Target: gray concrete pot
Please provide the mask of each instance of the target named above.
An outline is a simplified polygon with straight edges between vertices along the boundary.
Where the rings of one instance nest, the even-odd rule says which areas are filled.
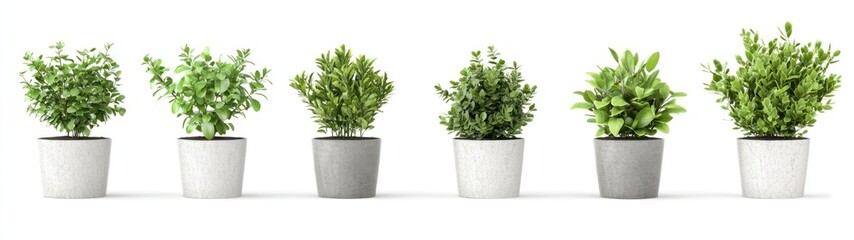
[[[318,196],[325,198],[342,198],[346,199],[359,198],[368,198],[376,196],[377,181],[381,147],[381,140],[377,138],[314,138],[313,143],[313,152]]]
[[[743,138],[738,140],[738,147],[743,196],[750,198],[762,198],[766,199],[785,198],[798,198],[803,197],[805,184],[809,149],[809,139],[764,140],[760,139]]]
[[[178,144],[183,190],[183,196],[190,198],[232,198],[241,196],[244,172],[247,140],[243,138],[236,138],[218,137],[213,140],[206,140],[200,136],[191,138],[178,138]]]
[[[594,142],[600,196],[605,198],[628,199],[654,198],[658,196],[663,153],[664,140],[656,138],[636,139],[618,139],[596,138]]]
[[[459,196],[466,198],[509,198],[518,197],[520,192],[524,145],[524,139],[519,138],[503,140],[476,140],[454,139],[454,150],[457,174]]]
[[[111,140],[106,138],[90,138],[73,140],[62,137],[42,138],[38,140],[39,144],[40,159],[43,187],[43,196],[50,198],[91,198],[104,197],[106,193],[110,158]]]

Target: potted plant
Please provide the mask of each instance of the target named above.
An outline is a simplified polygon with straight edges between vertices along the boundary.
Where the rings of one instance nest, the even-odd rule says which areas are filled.
[[[145,55],[143,64],[153,76],[150,81],[155,90],[154,94],[171,102],[171,113],[184,118],[183,123],[186,133],[201,132],[203,136],[178,138],[178,146],[184,198],[232,198],[241,196],[244,170],[247,139],[238,137],[219,137],[235,127],[229,120],[238,116],[245,117],[244,111],[251,109],[257,112],[261,107],[258,97],[267,97],[260,92],[267,89],[264,84],[270,82],[266,75],[271,71],[266,68],[254,71],[247,70],[247,65],[255,65],[247,59],[250,55],[250,49],[237,50],[236,56],[229,56],[227,61],[220,57],[214,60],[208,47],[198,55],[189,46],[185,46],[179,56],[182,63],[174,69],[175,78],[166,75],[170,69],[162,65],[162,60]]]
[[[118,64],[108,55],[112,44],[106,44],[103,51],[98,51],[94,48],[77,51],[77,55],[73,57],[64,53],[64,42],[58,42],[49,48],[56,50],[53,56],[36,56],[30,51],[23,56],[28,69],[20,73],[23,78],[23,84],[29,104],[26,111],[61,132],[65,132],[67,136],[39,138],[39,147],[43,186],[43,196],[50,198],[95,198],[106,196],[110,156],[111,139],[102,137],[90,137],[91,130],[117,114],[124,115],[126,110],[120,106],[125,97],[117,89],[121,73]]]
[[[313,139],[313,149],[318,195],[325,198],[365,198],[374,197],[376,192],[381,142],[380,138],[364,137],[365,131],[375,128],[372,124],[377,113],[381,112],[380,108],[387,103],[387,98],[394,88],[386,74],[374,69],[373,64],[376,59],[369,59],[362,55],[354,59],[350,50],[342,44],[333,54],[329,52],[316,59],[317,67],[322,71],[308,75],[304,72],[292,78],[290,86],[296,90],[314,116],[315,121],[319,126],[318,132],[331,134],[331,137],[322,137]]]
[[[664,139],[651,137],[660,131],[665,133],[669,132],[668,122],[672,119],[672,114],[685,112],[684,108],[676,104],[675,98],[685,96],[685,93],[672,91],[669,86],[658,78],[659,70],[655,70],[660,55],[657,51],[645,61],[641,61],[639,55],[626,50],[621,59],[615,50],[610,49],[611,55],[617,63],[616,67],[599,68],[599,72],[588,73],[592,79],[588,80],[593,89],[574,93],[582,96],[584,101],[573,105],[572,109],[586,109],[590,111],[588,122],[595,123],[599,128],[595,136],[607,135],[594,139],[594,143],[600,196],[606,198],[629,199],[654,198],[658,196],[663,153]]]
[[[739,156],[743,196],[751,198],[794,198],[803,197],[810,140],[804,137],[806,127],[812,127],[816,121],[815,116],[820,112],[831,109],[833,91],[840,87],[840,75],[826,73],[831,64],[835,63],[840,51],[833,51],[830,46],[823,48],[821,42],[802,44],[791,39],[792,25],[787,22],[779,37],[767,42],[761,40],[758,32],[742,30],[741,35],[745,49],[744,55],[735,56],[740,66],[734,74],[718,60],[713,61],[714,66],[704,65],[705,70],[712,75],[712,81],[706,85],[706,89],[720,95],[718,102],[723,104],[723,108],[730,111],[730,116],[738,129],[744,132],[746,136],[737,140]]]
[[[451,81],[449,90],[443,89],[439,84],[434,87],[444,101],[452,103],[451,109],[440,117],[440,123],[446,126],[448,131],[455,134],[454,147],[459,196],[466,198],[510,198],[519,196],[524,145],[524,139],[516,137],[533,118],[535,107],[531,102],[537,88],[524,83],[519,66],[515,61],[510,65],[504,60],[499,58],[499,53],[490,45],[487,53],[488,61],[484,64],[480,51],[473,51],[469,66],[460,71],[462,76],[456,81]]]

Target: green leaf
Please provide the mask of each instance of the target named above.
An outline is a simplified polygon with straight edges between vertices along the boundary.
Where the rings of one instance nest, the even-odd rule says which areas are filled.
[[[622,128],[624,124],[624,120],[621,118],[611,118],[608,122],[609,132],[610,130],[611,135],[615,136],[619,136],[620,131]]]
[[[75,113],[79,110],[73,106],[67,108],[67,113]]]
[[[599,124],[605,124],[609,119],[609,114],[607,111],[603,110],[597,110],[594,112],[596,121]]]
[[[178,113],[181,108],[181,103],[177,100],[175,101],[173,101],[171,109],[172,113],[174,114]]]
[[[203,134],[206,139],[210,140],[214,139],[215,135],[215,127],[213,123],[207,122],[205,122],[201,124],[201,129]]]
[[[677,105],[675,105],[673,106],[667,107],[667,112],[672,114],[673,113],[683,113],[687,111],[682,107]]]
[[[785,25],[786,36],[789,37],[791,37],[792,31],[792,24],[790,22],[786,22]]]
[[[593,107],[593,104],[592,104],[585,102],[577,102],[579,103],[575,103],[571,108],[572,109],[589,109]]]
[[[659,52],[654,52],[649,58],[646,63],[646,70],[649,71],[653,71],[655,68],[659,60]]]
[[[655,117],[652,108],[648,107],[645,107],[639,111],[635,120],[633,123],[633,127],[636,128],[642,128],[647,126],[654,118]]]
[[[221,109],[219,109],[215,111],[220,120],[224,121],[229,119],[229,114],[227,110]]]
[[[602,100],[604,101],[594,101],[594,106],[598,109],[604,108],[608,106],[609,106],[610,102],[608,101],[606,101]]]
[[[667,133],[669,133],[669,128],[667,124],[665,123],[659,122],[655,124],[655,128],[662,132]]]
[[[260,111],[261,107],[261,105],[259,101],[255,99],[249,99],[251,104],[252,109],[257,112]]]
[[[617,53],[614,49],[610,48],[609,49],[609,50],[614,60],[618,63],[620,63],[619,57]]]
[[[612,98],[610,104],[617,107],[625,106],[630,105],[621,97],[623,96],[616,96]]]

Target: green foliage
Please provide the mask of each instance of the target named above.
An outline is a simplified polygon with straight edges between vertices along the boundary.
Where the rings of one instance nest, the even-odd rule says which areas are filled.
[[[439,84],[434,87],[445,102],[453,102],[450,110],[440,117],[440,123],[446,126],[448,131],[455,132],[458,137],[469,139],[504,139],[515,138],[516,134],[521,134],[522,127],[533,119],[532,112],[536,110],[535,105],[531,103],[537,87],[526,84],[522,86],[523,79],[519,70],[520,66],[515,62],[510,67],[503,59],[499,59],[499,54],[493,46],[488,46],[488,61],[485,65],[481,56],[481,51],[473,51],[469,66],[461,71],[461,76],[458,81],[451,81],[450,91],[443,89]]]
[[[26,92],[26,97],[30,104],[27,109],[30,114],[35,115],[42,121],[74,138],[89,136],[91,129],[108,120],[117,114],[124,115],[126,110],[120,106],[126,96],[119,93],[117,88],[121,73],[119,66],[108,54],[112,44],[105,44],[103,52],[98,52],[95,48],[77,51],[77,56],[71,57],[63,52],[64,42],[58,42],[50,48],[56,52],[53,56],[34,56],[32,52],[27,52],[23,58],[29,69],[19,74],[25,79],[22,83]]]
[[[840,75],[826,73],[831,64],[836,63],[835,57],[840,56],[840,51],[833,51],[829,45],[825,50],[820,41],[801,44],[791,39],[792,29],[791,24],[787,22],[779,37],[767,42],[760,40],[758,32],[743,30],[741,34],[745,49],[744,56],[736,55],[736,60],[740,66],[734,74],[730,74],[730,70],[718,60],[713,60],[714,66],[704,65],[705,70],[712,74],[712,81],[706,85],[706,89],[720,95],[718,102],[723,104],[723,109],[728,109],[737,129],[743,130],[748,136],[765,137],[781,137],[786,138],[801,137],[807,132],[804,128],[814,126],[816,113],[831,109],[832,92],[840,87]]]
[[[668,85],[658,78],[659,70],[655,70],[659,57],[658,51],[651,55],[645,62],[641,61],[637,53],[626,50],[621,59],[615,50],[610,49],[611,55],[618,64],[616,68],[607,67],[602,69],[597,73],[587,73],[592,79],[587,81],[592,86],[594,90],[579,91],[574,93],[583,97],[584,101],[573,105],[572,109],[588,109],[593,113],[589,115],[588,122],[595,123],[599,126],[596,136],[606,134],[611,137],[624,138],[642,138],[654,135],[659,131],[666,133],[669,132],[668,122],[672,119],[672,114],[682,113],[686,111],[683,107],[679,106],[673,98],[686,96],[685,93],[671,91]]]
[[[380,108],[387,103],[387,98],[394,88],[386,74],[374,69],[373,64],[376,59],[368,59],[363,54],[353,60],[351,50],[342,45],[334,51],[334,56],[329,52],[316,59],[316,63],[321,72],[308,75],[304,72],[292,79],[290,86],[296,89],[313,114],[316,123],[320,125],[318,132],[329,133],[337,137],[362,137],[365,131],[374,128],[372,124],[377,113],[381,112]]]
[[[234,125],[228,122],[234,117],[239,116],[245,117],[244,111],[250,108],[257,112],[261,106],[257,96],[267,98],[260,92],[266,89],[265,83],[270,83],[266,75],[271,71],[266,68],[252,72],[246,69],[247,65],[255,65],[246,59],[250,56],[250,49],[237,50],[237,56],[228,56],[230,61],[223,61],[221,57],[215,60],[211,55],[208,47],[200,54],[196,55],[189,46],[185,46],[179,56],[183,62],[175,70],[177,82],[172,77],[166,76],[169,68],[162,66],[162,60],[145,55],[143,64],[153,76],[150,81],[152,88],[156,89],[153,96],[160,94],[159,98],[167,98],[171,104],[172,113],[184,118],[183,126],[188,134],[197,131],[201,132],[206,139],[214,139],[216,134],[222,135],[230,130],[234,130]]]

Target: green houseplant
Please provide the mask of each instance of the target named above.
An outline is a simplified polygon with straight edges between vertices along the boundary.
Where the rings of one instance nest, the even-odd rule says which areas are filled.
[[[167,99],[171,104],[171,111],[179,117],[183,117],[183,125],[187,133],[201,132],[204,137],[187,137],[179,139],[179,157],[181,162],[184,197],[197,198],[225,198],[241,196],[246,147],[246,138],[216,137],[234,129],[234,124],[229,122],[232,118],[245,116],[245,111],[250,110],[259,111],[261,107],[258,97],[264,97],[263,92],[270,81],[266,78],[270,70],[266,68],[253,71],[246,68],[255,64],[248,60],[250,49],[237,50],[236,55],[228,56],[226,61],[222,57],[214,58],[207,47],[198,55],[188,46],[184,46],[179,56],[181,63],[174,70],[175,77],[167,76],[170,69],[164,66],[161,59],[155,59],[147,55],[142,60],[151,76],[150,83],[155,90],[154,96]]]
[[[457,136],[454,143],[459,195],[468,198],[505,198],[518,197],[520,188],[524,145],[524,139],[515,137],[533,118],[536,107],[531,101],[536,91],[536,86],[525,84],[519,66],[515,61],[511,64],[499,58],[499,54],[493,46],[489,46],[485,64],[480,51],[474,51],[469,65],[460,72],[461,76],[458,80],[450,82],[450,89],[444,89],[439,85],[434,86],[438,94],[445,102],[452,102],[451,110],[440,117],[440,123]]]
[[[102,197],[106,195],[111,140],[107,138],[89,137],[91,130],[117,114],[123,116],[126,110],[120,106],[125,97],[118,90],[121,72],[118,64],[108,55],[112,44],[105,44],[103,51],[98,51],[94,48],[76,51],[76,56],[70,56],[64,50],[65,44],[61,41],[49,47],[55,51],[53,56],[35,55],[28,51],[23,58],[28,69],[20,73],[29,104],[27,111],[58,130],[67,133],[64,137],[39,138],[44,197],[56,198],[85,198]]]
[[[615,50],[610,49],[611,55],[617,63],[616,67],[599,68],[599,72],[587,73],[591,78],[588,82],[594,89],[576,92],[584,101],[574,104],[572,109],[586,109],[590,111],[588,122],[596,123],[599,128],[597,136],[607,134],[607,137],[594,139],[600,195],[607,198],[650,198],[658,196],[663,148],[663,139],[650,137],[660,131],[665,133],[669,132],[668,122],[672,119],[672,114],[682,113],[686,110],[677,104],[675,98],[685,96],[685,93],[672,91],[669,86],[658,77],[660,71],[655,69],[658,63],[660,54],[656,52],[643,62],[637,53],[626,50],[621,59]]]
[[[706,89],[719,95],[718,101],[729,113],[735,124],[735,128],[744,132],[746,137],[738,140],[743,196],[754,198],[790,198],[803,196],[808,155],[809,140],[802,137],[808,132],[805,128],[814,126],[816,114],[831,109],[833,92],[840,87],[840,76],[826,72],[841,52],[830,47],[824,48],[821,41],[803,44],[792,39],[792,24],[787,22],[778,37],[766,42],[761,39],[758,32],[751,30],[742,30],[741,35],[745,50],[743,55],[735,56],[739,67],[733,74],[722,61],[714,60],[712,65],[704,65],[704,70],[712,75],[712,81],[706,84]]]
[[[364,132],[375,127],[372,124],[394,88],[387,75],[374,68],[375,59],[370,59],[362,55],[354,58],[351,51],[342,45],[333,52],[327,52],[315,60],[320,72],[308,74],[304,72],[292,78],[290,86],[295,89],[307,105],[319,127],[318,132],[331,134],[333,136],[313,139],[313,147],[318,196],[328,198],[366,198],[375,196],[380,155],[381,142],[379,138],[364,137]]]

